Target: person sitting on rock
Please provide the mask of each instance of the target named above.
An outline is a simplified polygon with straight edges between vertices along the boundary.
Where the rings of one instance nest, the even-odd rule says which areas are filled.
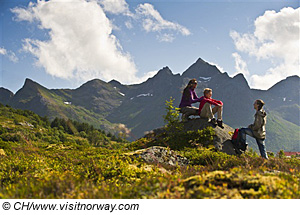
[[[246,135],[248,135],[255,138],[262,158],[268,159],[267,153],[266,152],[266,148],[264,142],[266,135],[266,130],[265,128],[267,115],[265,111],[263,109],[264,104],[266,103],[262,102],[264,101],[259,99],[254,102],[254,108],[256,111],[254,123],[248,126],[248,128],[242,128],[240,129],[241,135],[241,142],[246,143]]]
[[[222,118],[222,112],[223,102],[218,100],[212,99],[212,89],[208,88],[205,88],[203,93],[204,93],[203,99],[201,100],[199,108],[199,114],[201,118],[207,118],[212,124],[217,125],[222,128],[224,128]],[[217,113],[217,121],[214,117],[214,114]],[[212,106],[213,105],[216,107],[212,108]]]
[[[182,121],[185,121],[189,119],[189,116],[194,115],[199,115],[199,108],[194,107],[193,108],[192,103],[196,103],[201,101],[203,98],[201,97],[200,99],[196,94],[195,89],[197,85],[197,83],[196,79],[191,79],[188,83],[183,92],[181,100],[179,107],[182,114]]]

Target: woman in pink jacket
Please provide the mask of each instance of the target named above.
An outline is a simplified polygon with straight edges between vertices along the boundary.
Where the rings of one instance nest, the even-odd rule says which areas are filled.
[[[191,79],[185,88],[182,95],[181,101],[179,107],[182,114],[182,121],[184,121],[188,120],[190,115],[199,115],[199,109],[191,105],[194,103],[200,102],[203,98],[204,97],[199,98],[196,94],[195,89],[197,87],[197,83],[196,79]]]

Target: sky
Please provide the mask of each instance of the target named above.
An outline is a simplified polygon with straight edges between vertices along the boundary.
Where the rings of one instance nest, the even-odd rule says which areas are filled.
[[[140,83],[155,75],[163,67],[168,66],[174,74],[181,74],[199,58],[218,67],[221,72],[227,72],[232,78],[239,73],[243,73],[251,88],[265,90],[289,76],[300,75],[299,68],[300,9],[298,0],[162,0],[143,1],[135,0],[45,0],[32,1],[26,0],[0,0],[0,86],[10,90],[15,93],[23,86],[25,79],[29,78],[50,89],[65,88],[75,89],[87,81],[97,78],[108,82],[113,79],[125,84],[131,84]]]

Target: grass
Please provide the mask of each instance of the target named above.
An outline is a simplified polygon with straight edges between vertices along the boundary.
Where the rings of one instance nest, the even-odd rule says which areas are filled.
[[[251,150],[240,156],[232,156],[217,151],[208,143],[213,134],[211,130],[201,131],[186,134],[180,133],[173,135],[163,134],[158,138],[144,138],[134,142],[125,142],[120,139],[109,137],[103,132],[87,125],[73,123],[78,132],[73,133],[60,124],[55,125],[29,111],[16,110],[8,107],[0,106],[1,117],[0,136],[0,198],[74,198],[78,199],[97,198],[233,198],[300,198],[300,158],[292,158],[271,156],[267,161],[261,158]],[[170,166],[157,163],[146,163],[141,159],[132,157],[125,154],[131,151],[155,145],[164,145],[189,159],[190,163],[186,166]],[[98,138],[90,139],[89,135],[98,136]],[[80,125],[85,132],[79,130]]]

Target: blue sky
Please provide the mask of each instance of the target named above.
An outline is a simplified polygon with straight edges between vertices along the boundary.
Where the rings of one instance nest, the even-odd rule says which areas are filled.
[[[199,0],[179,1],[98,0],[56,0],[44,1],[0,0],[0,86],[15,92],[22,87],[26,78],[33,79],[48,88],[76,88],[87,81],[96,78],[107,81],[115,79],[125,84],[139,83],[154,75],[161,67],[168,66],[175,74],[183,72],[199,58],[217,66],[223,72],[227,72],[231,77],[242,72],[245,76],[251,88],[267,89],[279,81],[291,75],[299,75],[299,32],[300,28],[299,13],[299,1],[278,0],[244,1],[233,0],[203,1]]]

